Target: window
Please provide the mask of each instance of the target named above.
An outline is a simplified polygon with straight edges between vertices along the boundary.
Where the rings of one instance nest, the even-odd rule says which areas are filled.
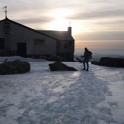
[[[9,34],[10,32],[10,23],[9,22],[5,22],[4,21],[3,28],[5,34]]]
[[[44,39],[40,39],[38,38],[34,40],[34,45],[44,45],[45,41]]]
[[[72,47],[72,43],[73,42],[69,41],[64,45],[64,48],[71,48]]]

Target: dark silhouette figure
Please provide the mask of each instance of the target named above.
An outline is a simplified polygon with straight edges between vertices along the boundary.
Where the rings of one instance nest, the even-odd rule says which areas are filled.
[[[89,62],[90,56],[89,55],[89,51],[86,47],[84,51],[84,55],[83,58],[84,56],[83,64],[84,68],[82,70],[90,71],[89,70]]]

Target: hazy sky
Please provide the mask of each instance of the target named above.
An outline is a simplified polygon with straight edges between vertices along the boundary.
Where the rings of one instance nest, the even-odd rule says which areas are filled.
[[[73,34],[77,45],[80,42],[90,42],[94,41],[99,42],[104,41],[109,42],[113,41],[118,42],[123,41],[124,43],[124,0],[64,0],[12,0],[0,0],[0,20],[4,19],[5,16],[2,8],[5,6],[9,7],[8,8],[8,18],[35,29],[57,30],[67,30],[67,28],[70,24],[72,26]]]

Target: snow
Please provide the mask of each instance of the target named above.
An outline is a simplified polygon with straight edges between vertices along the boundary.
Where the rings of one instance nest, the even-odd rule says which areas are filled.
[[[29,58],[25,58],[18,56],[14,56],[10,57],[0,57],[0,61],[1,63],[5,61],[5,60],[9,61],[13,61],[19,59],[17,60],[25,61],[29,62],[27,61],[34,62],[39,62],[37,61],[41,62],[42,60],[42,62],[47,60],[41,59],[35,59]]]
[[[52,62],[42,60],[22,59],[26,61],[30,61],[31,67],[31,71],[27,73],[23,74],[7,75],[0,75],[0,124],[124,124],[124,96],[123,98],[124,90],[124,69],[120,68],[113,68],[98,66],[90,64],[90,68],[89,72],[85,71],[81,71],[82,67],[82,63],[74,62],[66,62],[67,65],[74,67],[78,70],[74,72],[66,71],[50,72],[48,64]],[[9,58],[8,56],[8,60],[21,59],[23,58],[17,57]],[[0,60],[2,63],[5,58],[0,57]]]

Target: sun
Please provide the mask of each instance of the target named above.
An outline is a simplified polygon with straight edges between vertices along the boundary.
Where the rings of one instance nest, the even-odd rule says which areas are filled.
[[[56,19],[54,20],[48,24],[48,28],[51,29],[63,31],[61,30],[67,30],[67,28],[69,24],[69,20],[65,19]]]
[[[56,9],[52,10],[54,11],[50,11],[48,15],[50,15],[48,16],[54,19],[47,25],[47,29],[52,30],[56,30],[60,31],[58,30],[62,31],[65,30],[63,31],[67,30],[67,27],[71,26],[72,28],[72,32],[76,34],[80,33],[81,32],[87,32],[87,27],[86,23],[82,22],[82,20],[72,20],[68,17],[71,17],[74,13],[73,11],[67,8],[60,8]]]
[[[55,19],[62,19],[66,18],[71,15],[72,11],[68,9],[64,8],[65,9],[62,8],[58,8],[60,9],[55,9],[52,11],[51,11],[49,15]]]
[[[48,28],[54,30],[67,30],[67,28],[69,25],[70,19],[69,21],[68,16],[70,16],[72,12],[68,9],[55,9],[49,13],[49,16],[53,18],[53,20],[48,24]]]

